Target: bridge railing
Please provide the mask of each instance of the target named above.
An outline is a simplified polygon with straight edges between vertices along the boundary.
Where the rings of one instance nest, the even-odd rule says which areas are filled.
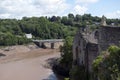
[[[50,43],[55,42],[63,42],[65,40],[63,39],[47,39],[45,40],[31,40],[34,42],[52,42]]]

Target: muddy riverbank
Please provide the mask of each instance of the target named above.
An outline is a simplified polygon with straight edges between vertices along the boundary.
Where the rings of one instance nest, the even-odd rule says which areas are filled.
[[[15,47],[10,50],[8,52],[6,48],[6,50],[1,49],[0,52],[0,53],[5,55],[6,56],[1,56],[0,59],[0,80],[58,80],[49,66],[48,62],[52,59],[55,59],[60,57],[60,54],[58,49],[46,49],[36,48],[35,46],[29,47],[31,48],[24,46],[19,46],[17,47],[19,48]]]

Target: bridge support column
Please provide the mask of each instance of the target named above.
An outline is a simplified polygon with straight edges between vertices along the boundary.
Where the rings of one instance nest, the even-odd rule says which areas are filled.
[[[42,43],[40,41],[38,45],[40,47],[42,47]]]
[[[51,43],[51,49],[54,49],[54,44],[56,43]]]
[[[43,43],[42,41],[41,46],[42,48],[46,48],[44,41]]]

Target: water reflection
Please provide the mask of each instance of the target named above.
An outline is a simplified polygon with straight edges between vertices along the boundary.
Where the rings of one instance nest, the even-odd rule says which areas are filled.
[[[49,75],[49,77],[45,79],[42,80],[58,80],[55,74],[53,73],[54,74]]]
[[[64,77],[63,77],[59,75],[55,75],[54,73],[52,74],[51,74],[47,77],[49,78],[43,79],[41,80],[64,80]]]

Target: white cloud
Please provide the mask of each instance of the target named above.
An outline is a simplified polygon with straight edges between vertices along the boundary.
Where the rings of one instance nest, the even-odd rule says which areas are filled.
[[[87,7],[78,5],[76,5],[73,10],[73,13],[76,14],[81,14],[82,15],[88,10]]]
[[[45,16],[43,15],[47,16],[56,15],[54,14],[59,15],[60,15],[68,8],[68,4],[64,1],[66,0],[0,0],[0,18],[20,18],[24,16],[41,16],[41,15]]]
[[[52,14],[58,14],[63,12],[67,9],[68,5],[66,4],[64,0],[40,0],[36,2],[35,1],[36,8],[38,8],[42,10],[42,12],[41,10],[42,14],[49,14],[47,15]]]
[[[120,20],[120,10],[117,11],[108,13],[103,14],[108,18],[119,18]]]
[[[89,4],[98,2],[100,0],[75,0],[75,5],[73,11],[72,9],[73,13],[77,14],[81,14],[81,15],[85,14],[88,10],[89,8]]]
[[[99,1],[100,0],[76,0],[76,3],[95,3]]]

